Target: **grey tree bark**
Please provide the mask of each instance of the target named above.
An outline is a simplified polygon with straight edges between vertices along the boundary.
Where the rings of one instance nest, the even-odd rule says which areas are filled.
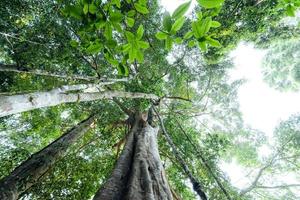
[[[94,114],[87,119],[81,122],[77,125],[68,131],[59,138],[50,144],[40,151],[34,154],[28,159],[11,172],[11,174],[1,180],[0,181],[0,200],[14,200],[18,199],[21,194],[31,187],[54,165],[57,160],[65,155],[68,148],[80,137],[86,133],[95,121]]]
[[[39,108],[55,106],[63,103],[80,102],[90,101],[104,99],[111,99],[116,97],[125,98],[134,98],[155,99],[159,98],[155,95],[151,94],[137,93],[118,91],[101,91],[103,85],[112,84],[115,82],[103,82],[96,84],[86,84],[68,85],[53,89],[49,91],[26,93],[28,94],[20,94],[8,96],[4,96],[0,95],[0,117],[23,112]]]
[[[159,155],[157,141],[158,128],[154,128],[147,123],[139,114],[135,114],[135,121],[130,132],[127,137],[127,140],[121,155],[118,160],[110,178],[106,182],[98,191],[93,200],[173,200],[172,196]]]

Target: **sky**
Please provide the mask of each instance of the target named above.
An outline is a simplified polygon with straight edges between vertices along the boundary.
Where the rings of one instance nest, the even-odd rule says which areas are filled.
[[[238,89],[238,99],[240,106],[240,110],[242,114],[244,122],[252,128],[257,129],[265,133],[269,138],[271,140],[273,134],[273,130],[281,120],[286,120],[290,116],[298,112],[300,113],[300,92],[280,92],[268,86],[263,80],[261,71],[262,67],[262,60],[267,51],[263,50],[255,49],[252,44],[241,42],[234,51],[232,51],[230,55],[233,59],[234,63],[234,68],[229,72],[231,80],[243,79],[247,81]],[[221,165],[223,170],[229,177],[233,185],[241,189],[247,187],[251,181],[245,177],[247,171],[238,165],[234,158],[231,163],[222,162]],[[168,11],[172,13],[177,7],[179,5],[188,1],[186,0],[161,0],[161,5]],[[263,146],[260,150],[261,156],[267,156],[271,151],[267,146]],[[293,181],[293,177],[285,177],[287,182]],[[194,0],[189,12],[191,12],[193,6],[196,5],[196,1]]]

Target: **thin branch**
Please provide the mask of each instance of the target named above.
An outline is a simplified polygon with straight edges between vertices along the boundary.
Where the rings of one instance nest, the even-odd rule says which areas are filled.
[[[219,179],[214,173],[210,167],[207,163],[206,159],[202,156],[204,154],[196,146],[194,143],[183,128],[179,121],[175,118],[176,122],[178,126],[189,142],[193,147],[195,151],[196,149],[197,154],[200,158],[202,162],[207,169],[211,175],[215,180],[222,191],[228,200],[231,200],[231,198],[230,196],[223,185]]]
[[[74,79],[80,80],[84,80],[91,81],[100,80],[96,77],[90,76],[70,75],[61,74],[53,73],[41,70],[24,69],[20,69],[17,65],[12,65],[0,64],[0,71],[9,72],[13,72],[31,74],[45,76],[49,76],[59,78],[71,79],[76,80]]]
[[[171,147],[174,154],[176,158],[179,162],[182,168],[189,178],[193,186],[193,188],[197,193],[202,200],[207,200],[207,197],[203,190],[201,185],[197,179],[193,176],[190,170],[177,149],[170,136],[167,132],[165,128],[164,123],[158,112],[153,105],[153,109],[157,116],[159,120],[162,131],[168,143]]]
[[[0,32],[0,35],[3,35],[8,41],[7,37],[8,37],[20,40],[25,41],[29,43],[41,45],[45,46],[46,45],[36,42],[32,41],[17,37],[14,35],[6,33]],[[11,44],[10,41],[9,43]]]
[[[192,102],[191,100],[183,97],[171,96],[165,96],[162,98],[171,99],[181,100],[185,101]]]
[[[285,189],[293,187],[300,187],[300,184],[286,184],[282,185],[270,186],[259,185],[255,188],[266,189]]]

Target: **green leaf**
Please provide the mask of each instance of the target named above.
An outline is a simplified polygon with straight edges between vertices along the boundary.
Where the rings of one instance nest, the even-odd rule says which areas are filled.
[[[207,51],[207,44],[204,40],[203,42],[198,42],[198,45],[201,50],[205,52]]]
[[[108,23],[105,24],[105,29],[104,34],[105,38],[109,40],[110,39],[112,38],[112,28],[110,24]]]
[[[197,42],[198,41],[192,40],[188,42],[188,47],[191,47],[189,48],[196,46]]]
[[[86,14],[88,13],[88,9],[89,5],[87,4],[85,4],[83,8],[83,13]]]
[[[193,32],[191,31],[187,32],[184,36],[184,39],[188,39],[192,37],[193,36]]]
[[[296,10],[294,6],[290,5],[287,6],[286,14],[291,17],[295,17],[295,12]]]
[[[127,66],[123,65],[120,63],[117,65],[118,73],[118,75],[124,76],[128,76],[129,75],[129,71]]]
[[[144,14],[148,14],[149,13],[148,9],[144,6],[138,3],[134,3],[134,6],[136,10],[140,13]]]
[[[179,37],[178,36],[175,40],[175,43],[180,44],[183,42],[183,39]]]
[[[123,50],[121,50],[125,53],[128,53],[130,51],[131,45],[130,44],[126,44],[124,45],[123,46]]]
[[[201,6],[208,9],[211,8],[213,8],[220,7],[224,1],[225,0],[197,0],[200,5]]]
[[[120,0],[112,0],[113,5],[114,4],[119,8],[121,8],[121,5]]]
[[[144,41],[138,41],[137,43],[140,48],[144,49],[148,49],[149,47],[149,43]]]
[[[144,60],[144,56],[143,52],[142,52],[138,50],[136,54],[136,58],[138,61],[138,62],[142,63]]]
[[[190,6],[191,2],[191,1],[184,3],[181,5],[173,12],[172,17],[172,18],[177,19],[181,17],[186,13]]]
[[[105,54],[105,57],[108,62],[114,66],[118,66],[118,64],[119,64],[117,60],[116,60],[108,54]]]
[[[66,9],[69,11],[70,16],[71,16],[77,19],[81,20],[82,18],[82,16],[81,16],[83,12],[82,7],[80,5],[76,5],[74,6],[70,6]]]
[[[168,31],[169,32],[171,30],[172,24],[171,16],[170,16],[169,12],[165,12],[163,19],[163,26],[164,30]]]
[[[163,40],[167,38],[168,36],[169,35],[163,32],[157,32],[159,33],[155,33],[157,34],[155,35],[158,40]]]
[[[103,20],[100,21],[96,23],[95,22],[95,26],[98,30],[99,29],[103,28],[106,24],[105,21],[101,21]]]
[[[110,21],[115,22],[121,22],[122,21],[123,15],[119,12],[114,12],[110,14],[110,19],[109,17]]]
[[[197,11],[197,16],[198,20],[201,20],[203,16],[202,12],[200,10],[198,13]]]
[[[196,38],[200,38],[200,32],[201,22],[197,21],[196,22],[192,22],[192,27],[193,33]]]
[[[103,48],[102,44],[98,43],[94,43],[90,45],[89,45],[87,49],[86,50],[87,53],[91,54],[95,54],[99,53],[102,49]]]
[[[167,38],[165,42],[165,48],[170,51],[171,50],[173,45],[173,41],[172,38],[168,37]]]
[[[217,28],[221,26],[221,23],[217,21],[211,21],[211,27]]]
[[[75,48],[78,46],[78,42],[75,40],[71,40],[70,43],[71,46]]]
[[[129,27],[133,27],[135,22],[136,21],[132,18],[128,17],[126,19],[126,23]]]
[[[203,35],[205,34],[210,30],[211,26],[212,18],[210,17],[206,17],[208,18],[205,18],[203,22],[203,26],[204,30]]]
[[[131,47],[129,51],[129,61],[132,62],[134,61],[137,56],[137,49],[135,48],[131,45]]]
[[[208,44],[214,47],[221,47],[222,46],[219,41],[216,40],[209,37],[207,37],[206,40]]]
[[[171,34],[172,32],[173,34],[177,32],[177,31],[181,29],[185,21],[185,17],[181,16],[183,17],[178,18],[172,26],[171,30]]]
[[[209,31],[211,27],[211,23],[212,21],[211,17],[206,17],[206,18],[199,23],[198,21],[196,24],[196,26],[194,29],[193,25],[194,27],[195,25],[192,24],[192,26],[193,30],[196,29],[198,37],[195,35],[196,38],[198,38],[202,37]]]
[[[140,25],[137,31],[137,40],[139,40],[143,37],[144,31],[143,25]]]
[[[136,13],[136,11],[134,10],[130,10],[127,14],[128,17],[134,17]]]
[[[107,47],[111,48],[115,48],[117,46],[117,42],[114,40],[107,40],[106,43]]]
[[[135,40],[135,35],[132,33],[128,31],[125,31],[125,33],[126,37],[129,42],[134,42]]]
[[[96,13],[97,9],[96,5],[94,4],[90,4],[89,7],[89,13],[94,14]]]
[[[112,23],[114,28],[120,33],[123,33],[123,30],[119,22],[114,22],[116,23]]]

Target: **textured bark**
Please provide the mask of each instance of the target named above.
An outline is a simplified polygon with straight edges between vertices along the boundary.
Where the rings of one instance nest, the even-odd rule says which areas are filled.
[[[172,194],[168,184],[158,151],[157,138],[158,128],[154,128],[152,127],[140,117],[135,116],[135,123],[127,138],[127,140],[122,153],[113,171],[111,176],[95,195],[94,200],[172,200]]]
[[[54,165],[57,160],[66,154],[66,150],[80,137],[90,128],[94,121],[94,116],[90,116],[89,118],[83,121],[74,127],[59,138],[40,151],[34,154],[28,159],[23,163],[16,168],[12,173],[0,181],[0,200],[13,200],[18,199],[21,194],[32,186]]]
[[[35,92],[26,94],[22,94],[7,96],[0,96],[0,117],[23,112],[39,108],[54,106],[65,103],[90,101],[104,99],[111,99],[115,97],[130,98],[158,99],[158,97],[152,94],[136,93],[117,91],[100,91],[99,85],[108,84],[108,82],[104,83],[94,84],[80,84],[76,85],[64,86],[44,92]],[[79,90],[85,90],[83,91],[78,91]]]

